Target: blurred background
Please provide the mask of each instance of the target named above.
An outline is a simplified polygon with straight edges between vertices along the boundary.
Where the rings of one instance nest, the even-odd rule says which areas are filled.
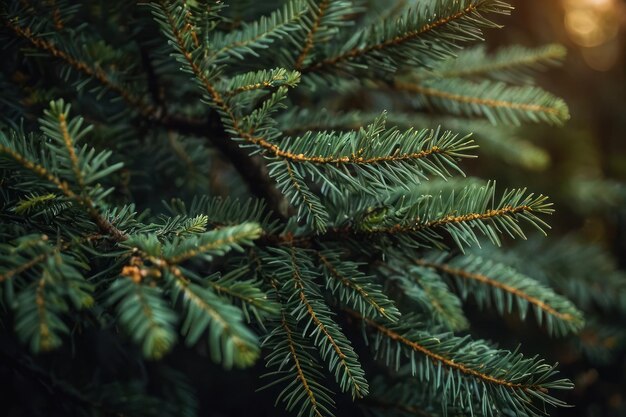
[[[604,262],[614,262],[622,271],[626,265],[626,1],[620,0],[513,0],[512,4],[516,7],[512,17],[499,20],[506,29],[487,33],[487,41],[490,49],[514,43],[530,47],[550,43],[562,43],[568,52],[564,65],[544,73],[539,82],[544,88],[565,99],[570,108],[571,120],[563,127],[526,127],[517,133],[546,153],[538,162],[522,168],[504,163],[475,164],[476,173],[484,177],[500,178],[507,186],[527,186],[531,189],[550,195],[555,203],[556,215],[549,220],[554,229],[546,240],[548,245],[564,235],[585,245],[595,245],[613,256]],[[576,383],[576,388],[565,396],[573,408],[550,411],[552,416],[626,416],[626,358],[624,351],[626,325],[623,316],[597,308],[587,317],[588,325],[581,335],[578,348],[564,347],[562,341],[547,342],[534,333],[514,324],[516,331],[515,337],[503,342],[508,347],[520,340],[526,353],[543,353],[548,349],[548,356],[561,362],[561,371]],[[476,332],[487,338],[493,338],[499,322],[486,320],[483,314],[473,319],[483,320],[484,325]],[[595,285],[602,286],[609,278],[602,268],[588,278]],[[582,251],[580,262],[592,261],[593,255]],[[553,259],[556,266],[563,260]]]
[[[487,43],[494,48],[503,45],[518,44],[533,46],[556,42],[566,46],[568,54],[563,67],[553,69],[544,74],[540,82],[543,87],[564,98],[570,107],[571,119],[563,128],[534,128],[523,131],[526,138],[549,153],[549,161],[528,173],[542,191],[562,198],[557,207],[559,214],[553,219],[569,230],[578,229],[590,240],[601,242],[613,251],[622,266],[626,265],[626,247],[623,203],[626,202],[626,143],[624,139],[626,134],[626,3],[622,0],[515,0],[511,2],[516,8],[512,17],[500,20],[506,28],[487,35]]]

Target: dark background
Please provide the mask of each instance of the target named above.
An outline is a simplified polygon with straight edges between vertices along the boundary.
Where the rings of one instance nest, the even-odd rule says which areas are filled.
[[[512,16],[500,19],[505,29],[487,33],[487,43],[492,48],[505,45],[518,44],[531,47],[549,43],[561,43],[567,47],[568,55],[563,67],[552,69],[539,78],[539,85],[565,99],[570,108],[571,120],[562,128],[539,127],[525,128],[522,132],[527,139],[549,151],[552,162],[545,169],[533,172],[490,163],[480,167],[480,174],[486,177],[501,178],[507,185],[524,186],[550,195],[555,203],[556,215],[551,218],[553,229],[547,239],[560,235],[576,235],[580,240],[601,245],[611,252],[622,269],[626,266],[626,203],[624,188],[626,176],[626,3],[620,0],[519,0],[511,2],[516,8]],[[547,346],[535,329],[511,323],[500,331],[501,323],[497,318],[490,319],[482,313],[471,318],[476,334],[492,340],[499,334],[509,334],[514,327],[514,337],[500,342],[510,348],[521,342],[526,354],[540,353],[560,362],[560,370],[577,384],[575,390],[559,396],[575,407],[550,411],[551,416],[626,416],[626,358],[623,354],[607,365],[600,365],[575,355],[566,347],[556,341]]]
[[[497,165],[491,172],[495,177],[509,175],[508,179],[528,186],[556,198],[557,214],[551,221],[557,228],[556,233],[579,231],[590,241],[602,243],[610,247],[622,266],[626,265],[626,251],[624,235],[624,204],[606,204],[608,196],[603,187],[592,187],[583,194],[583,184],[607,181],[614,185],[619,203],[624,203],[623,185],[626,178],[626,50],[626,3],[621,0],[517,0],[511,2],[516,8],[511,17],[501,18],[504,29],[487,33],[487,43],[493,48],[506,45],[519,44],[530,47],[557,42],[566,46],[568,55],[562,67],[552,69],[539,77],[539,82],[544,88],[565,99],[570,109],[571,119],[562,127],[553,128],[542,126],[524,129],[524,136],[550,152],[551,162],[545,170],[524,173],[523,181],[519,181],[520,171],[502,169]]]

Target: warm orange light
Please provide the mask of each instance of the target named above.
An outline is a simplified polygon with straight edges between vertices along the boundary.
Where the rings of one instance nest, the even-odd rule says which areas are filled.
[[[565,6],[567,8],[573,8],[588,9],[592,8],[598,10],[610,10],[615,7],[615,0],[564,0]]]
[[[572,38],[573,41],[582,46],[587,47],[591,47],[601,45],[616,36],[618,29],[617,22],[609,16],[596,10],[574,9],[567,12],[565,18],[565,25]]]
[[[614,0],[562,0],[565,11],[564,25],[572,41],[584,48],[582,52],[585,60],[589,66],[597,70],[602,71],[609,69],[616,61],[616,56],[619,52],[616,47],[621,42],[616,42],[617,37],[624,14],[624,5]]]

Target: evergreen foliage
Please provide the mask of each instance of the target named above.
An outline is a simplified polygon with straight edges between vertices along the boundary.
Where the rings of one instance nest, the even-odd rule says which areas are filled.
[[[503,315],[514,312],[524,320],[529,309],[552,337],[575,333],[585,325],[579,307],[600,299],[602,294],[580,290],[560,275],[521,267],[522,254],[482,248],[547,230],[551,204],[545,196],[522,189],[497,190],[495,183],[464,177],[462,160],[476,156],[483,143],[492,156],[531,165],[540,151],[513,138],[510,146],[497,145],[500,126],[526,122],[563,123],[569,116],[565,103],[532,83],[534,73],[560,62],[564,50],[553,45],[538,49],[509,48],[491,55],[474,46],[512,7],[499,0],[428,0],[380,16],[375,2],[336,0],[245,1],[177,0],[91,4],[60,0],[43,3],[15,0],[1,6],[3,52],[12,62],[1,73],[0,130],[0,297],[3,349],[27,375],[44,375],[73,405],[62,405],[79,415],[194,415],[203,387],[190,387],[181,373],[159,363],[187,349],[203,352],[223,368],[248,368],[264,359],[267,371],[258,386],[277,394],[276,403],[297,416],[332,416],[338,395],[345,395],[371,414],[496,415],[539,416],[565,405],[558,392],[573,387],[549,361],[472,338],[463,303],[469,298]],[[109,381],[92,369],[62,378],[29,357],[61,355],[74,344],[85,355],[87,334],[108,334],[113,345],[158,374],[155,388],[131,381]],[[387,110],[339,108],[333,104],[356,94],[370,102],[386,96]],[[623,287],[623,276],[605,284]],[[610,301],[624,312],[624,298]],[[437,115],[417,114],[426,108]],[[475,125],[478,141],[469,136]]]

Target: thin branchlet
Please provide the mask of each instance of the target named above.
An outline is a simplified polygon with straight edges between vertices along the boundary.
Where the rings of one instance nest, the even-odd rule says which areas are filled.
[[[416,30],[406,32],[387,40],[360,48],[355,48],[336,56],[327,58],[321,61],[312,63],[308,66],[302,69],[303,73],[325,70],[338,64],[345,61],[349,61],[375,51],[385,50],[384,49],[402,44],[408,41],[419,37],[449,23],[471,14],[477,10],[479,3],[470,3],[466,8],[451,15],[443,17],[433,22],[427,24]]]
[[[484,274],[471,272],[465,270],[460,268],[456,268],[444,263],[438,263],[432,262],[422,259],[415,259],[414,262],[419,265],[435,269],[450,275],[459,277],[465,280],[473,280],[501,290],[514,296],[525,300],[532,305],[542,310],[546,313],[566,321],[572,321],[576,319],[572,314],[559,312],[547,303],[537,298],[532,296],[521,290],[505,283],[495,280]]]
[[[494,108],[512,109],[530,112],[551,114],[557,116],[561,115],[562,110],[552,107],[544,106],[536,104],[524,103],[497,99],[493,99],[452,93],[444,91],[431,87],[424,86],[414,83],[410,83],[397,81],[393,84],[395,89],[428,96],[436,97],[461,103],[477,105],[481,105]]]

